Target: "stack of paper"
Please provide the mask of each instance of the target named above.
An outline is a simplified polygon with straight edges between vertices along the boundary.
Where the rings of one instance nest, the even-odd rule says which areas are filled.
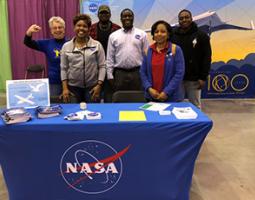
[[[144,111],[119,111],[119,121],[146,121],[146,117]]]
[[[40,106],[36,108],[37,114],[39,119],[40,118],[47,118],[57,116],[61,114],[62,112],[62,107],[59,105],[56,105],[52,106]]]
[[[144,110],[155,111],[160,111],[164,110],[172,104],[166,103],[150,102],[148,103],[147,103],[140,107],[139,108]]]
[[[172,111],[172,112],[176,117],[178,119],[196,119],[197,117],[197,113],[190,107],[174,107]]]
[[[12,124],[24,122],[28,121],[32,118],[30,113],[29,113],[23,108],[11,108],[6,110],[1,113],[1,116],[3,120],[6,124]]]

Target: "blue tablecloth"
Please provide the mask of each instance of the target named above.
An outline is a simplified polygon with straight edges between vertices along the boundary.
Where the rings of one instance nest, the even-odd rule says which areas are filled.
[[[191,120],[177,120],[173,114],[169,116],[160,116],[157,112],[145,111],[147,122],[119,122],[119,110],[137,110],[143,104],[88,104],[88,110],[102,112],[102,120],[67,121],[62,118],[66,115],[80,110],[78,104],[63,104],[63,116],[45,119],[35,119],[26,123],[5,126],[1,120],[0,125],[0,161],[11,200],[119,200],[188,200],[194,165],[201,146],[212,125],[212,121],[203,113],[188,103],[174,103],[168,108],[191,106],[198,114],[198,118]]]

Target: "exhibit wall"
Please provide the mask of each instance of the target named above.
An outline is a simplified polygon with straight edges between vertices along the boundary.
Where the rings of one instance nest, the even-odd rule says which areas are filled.
[[[255,5],[254,0],[186,0],[179,1],[175,0],[141,0],[137,1],[125,0],[82,0],[81,12],[91,14],[93,21],[98,21],[97,16],[98,6],[105,4],[110,6],[112,13],[112,21],[121,25],[120,18],[120,13],[122,9],[129,8],[133,10],[135,15],[135,19],[134,23],[136,27],[143,29],[149,33],[151,25],[156,21],[161,19],[165,20],[174,26],[178,25],[178,21],[177,16],[180,10],[187,9],[192,12],[194,20],[202,30],[206,31],[211,38],[212,54],[212,61],[211,70],[207,80],[207,84],[203,91],[203,98],[255,98],[255,32],[254,28],[255,14]]]
[[[255,5],[254,0],[184,0],[180,1],[176,0],[79,0],[72,1],[66,0],[3,0],[0,4],[0,17],[3,27],[1,28],[2,36],[0,40],[0,45],[2,46],[0,64],[2,72],[0,76],[0,91],[5,90],[5,81],[8,79],[20,79],[24,78],[25,69],[28,64],[46,64],[44,55],[28,48],[23,43],[23,39],[26,29],[33,23],[38,23],[42,26],[43,31],[35,36],[35,39],[50,37],[47,21],[52,15],[61,15],[66,21],[67,34],[70,39],[73,35],[72,18],[76,13],[80,12],[89,14],[94,22],[98,21],[97,14],[98,8],[102,3],[110,6],[112,15],[111,20],[121,26],[120,13],[122,9],[129,8],[133,10],[135,15],[135,26],[144,30],[150,35],[150,27],[156,21],[161,19],[165,20],[174,26],[178,25],[177,15],[180,10],[187,9],[192,12],[194,20],[200,28],[207,32],[211,39],[212,53],[212,63],[206,86],[203,90],[203,98],[255,98],[255,32],[254,28],[255,14]]]

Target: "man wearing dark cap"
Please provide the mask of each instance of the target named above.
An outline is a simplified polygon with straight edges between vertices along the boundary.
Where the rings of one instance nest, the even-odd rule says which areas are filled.
[[[111,16],[111,12],[109,6],[105,5],[101,5],[98,10],[98,15],[99,21],[96,23],[92,24],[90,31],[90,35],[93,39],[97,40],[103,45],[105,52],[106,54],[107,52],[107,46],[109,35],[113,32],[121,28],[120,26],[110,21]]]
[[[102,45],[106,54],[107,54],[107,47],[109,35],[113,32],[121,28],[120,26],[110,21],[111,15],[111,11],[108,5],[101,5],[98,10],[98,15],[99,21],[96,23],[92,24],[92,25],[90,29],[90,36],[94,39],[99,41]],[[107,81],[108,80],[105,80],[104,87],[104,101],[107,102],[111,102],[112,92],[112,90]]]

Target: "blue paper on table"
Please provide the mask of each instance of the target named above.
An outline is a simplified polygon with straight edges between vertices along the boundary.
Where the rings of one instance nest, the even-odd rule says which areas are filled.
[[[21,107],[22,108],[13,108],[4,110],[1,114],[1,116],[3,120],[6,124],[12,124],[24,122],[28,121],[32,118],[30,113],[25,110],[25,109]]]
[[[37,114],[38,114],[38,118],[45,118],[57,116],[61,114],[62,112],[62,107],[59,105],[55,105],[51,106],[40,106],[36,108]]]

